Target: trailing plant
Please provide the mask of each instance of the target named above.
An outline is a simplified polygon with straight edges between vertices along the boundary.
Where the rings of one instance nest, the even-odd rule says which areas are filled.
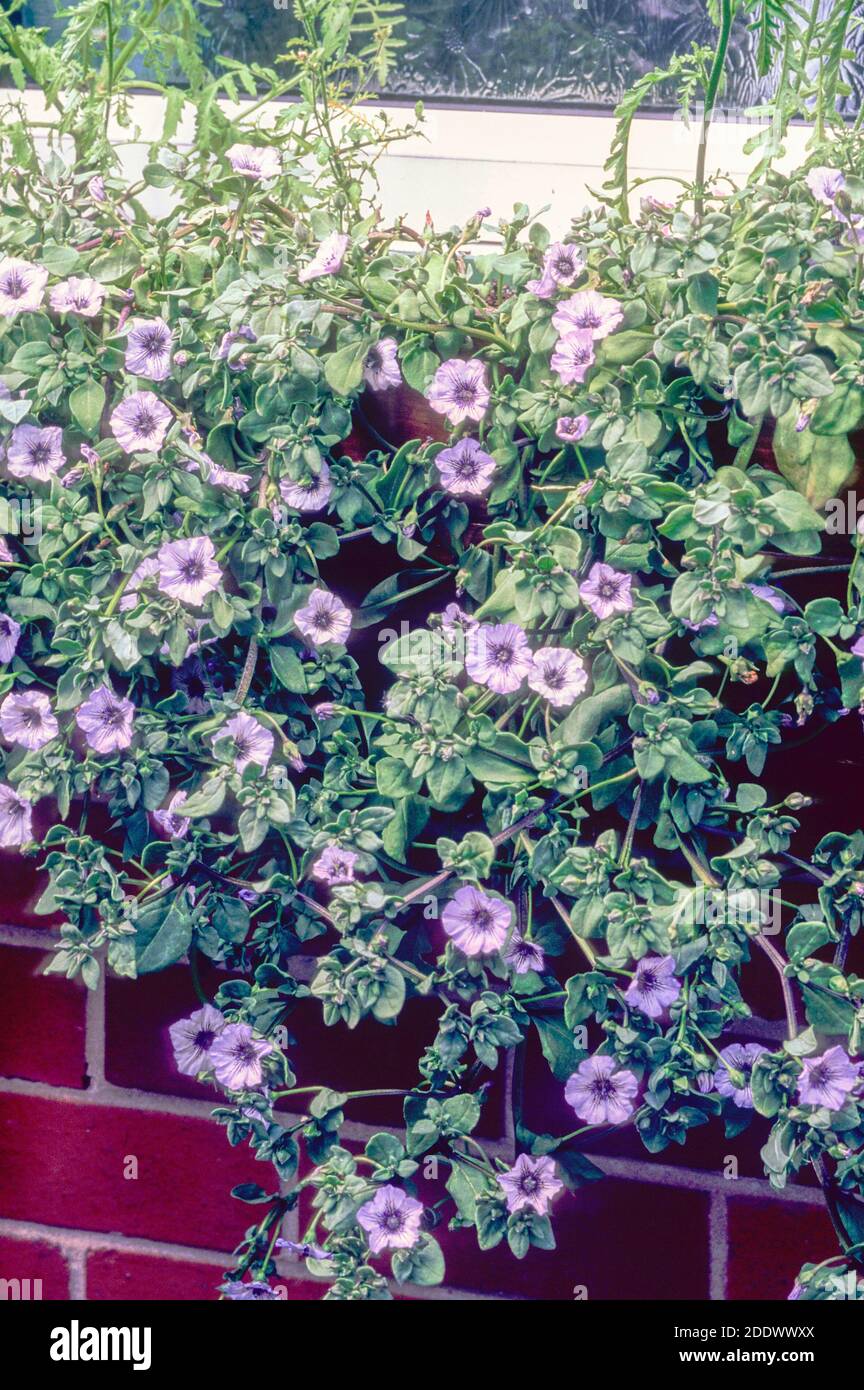
[[[473,1228],[481,1248],[554,1249],[554,1207],[602,1174],[605,1137],[631,1127],[652,1155],[704,1125],[760,1129],[766,1173],[778,1189],[812,1166],[838,1234],[837,1259],[802,1271],[795,1296],[825,1298],[860,1267],[863,980],[854,969],[864,891],[864,835],[841,814],[825,829],[795,747],[856,724],[864,688],[864,582],[857,525],[838,526],[864,412],[864,181],[859,143],[843,136],[792,177],[767,171],[744,191],[700,179],[670,208],[649,199],[633,221],[618,202],[585,213],[558,243],[523,204],[496,222],[480,208],[459,228],[387,226],[374,197],[375,154],[401,132],[356,104],[359,53],[376,68],[392,6],[297,4],[308,38],[282,72],[229,66],[166,98],[166,126],[134,183],[117,159],[114,121],[134,131],[135,58],[190,32],[186,8],[141,12],[130,37],[109,2],[74,12],[59,82],[54,52],[2,20],[7,57],[54,102],[45,124],[10,94],[0,215],[0,411],[4,446],[0,575],[0,844],[36,858],[48,875],[39,911],[63,916],[54,969],[95,984],[103,967],[133,978],[187,960],[199,985],[202,956],[221,972],[218,991],[171,1031],[179,1069],[218,1085],[227,1137],[274,1165],[275,1179],[233,1193],[258,1209],[222,1291],[230,1298],[272,1297],[280,1252],[302,1258],[335,1299],[389,1298],[388,1279],[432,1285],[444,1277],[443,1230]],[[377,1054],[368,1055],[368,1087],[346,1092],[311,1072],[291,1024],[314,1009],[321,1026],[391,1030],[428,1010],[430,1035],[404,1088],[376,1087]],[[523,1116],[525,1053],[536,1044],[575,1116],[567,1134],[534,1133]],[[403,1100],[403,1131],[352,1142],[343,1128],[357,1099],[396,1093]],[[512,1056],[515,1152],[506,1158],[482,1138],[483,1107]],[[755,958],[770,965],[786,1037],[775,1042],[753,1023]],[[393,399],[409,404],[420,427],[397,436]],[[251,95],[233,116],[218,101],[242,88]],[[294,93],[259,130],[263,101]],[[282,1235],[285,1215],[300,1210],[301,1239]]]

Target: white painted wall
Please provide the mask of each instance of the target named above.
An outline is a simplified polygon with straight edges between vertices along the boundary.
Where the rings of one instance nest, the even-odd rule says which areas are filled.
[[[615,128],[612,116],[445,108],[427,109],[423,133],[396,145],[380,162],[380,179],[386,216],[405,214],[410,225],[420,226],[429,208],[439,229],[465,221],[477,208],[489,206],[495,218],[509,214],[515,201],[525,202],[534,210],[551,205],[543,219],[553,232],[563,233],[604,181],[603,167]],[[692,178],[696,157],[697,127],[686,128],[680,119],[643,118],[633,124],[630,151],[631,180],[651,180],[633,192],[634,206],[644,191],[663,199],[675,193],[675,178]],[[752,123],[719,122],[711,127],[708,168],[740,181],[754,160],[744,154],[744,145],[755,129]],[[136,95],[133,104],[134,119],[141,131],[141,141],[131,143],[128,130],[116,128],[113,135],[134,178],[145,161],[147,144],[160,136],[162,102],[158,96]],[[802,159],[809,132],[805,127],[794,127],[787,141],[787,155],[779,167],[794,165]],[[28,92],[24,102],[34,118],[45,118],[41,94]],[[396,124],[413,122],[413,109],[384,108]],[[274,108],[263,107],[255,119],[264,127],[273,119]]]

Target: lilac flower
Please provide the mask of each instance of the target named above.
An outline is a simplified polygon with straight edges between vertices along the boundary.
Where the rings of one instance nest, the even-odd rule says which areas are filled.
[[[48,696],[41,691],[10,691],[0,706],[0,728],[5,739],[32,750],[39,749],[56,737],[59,731],[58,722],[53,713]]]
[[[594,339],[602,339],[615,330],[624,318],[620,301],[602,295],[592,290],[581,290],[560,304],[551,322],[563,337],[568,337],[576,331],[588,331]]]
[[[279,152],[271,147],[260,147],[239,143],[233,145],[226,153],[234,172],[252,180],[267,180],[278,176],[281,168]]]
[[[26,844],[33,838],[32,825],[32,805],[9,786],[0,783],[0,848],[12,848]]]
[[[446,933],[451,937],[458,948],[467,956],[489,955],[502,950],[512,925],[513,914],[511,906],[500,898],[491,896],[470,885],[458,889],[443,911],[440,919]]]
[[[632,610],[633,602],[631,590],[632,578],[631,574],[619,572],[603,562],[597,562],[592,567],[586,580],[580,585],[579,590],[582,600],[598,619],[602,620],[616,613],[624,613]]]
[[[864,634],[861,634],[851,646],[851,653],[863,659],[864,659]]]
[[[101,175],[95,175],[88,183],[88,193],[94,202],[101,203],[106,201],[106,191],[104,179]]]
[[[254,1036],[251,1026],[244,1024],[227,1024],[221,1031],[210,1049],[210,1059],[216,1079],[227,1090],[240,1091],[252,1089],[260,1085],[262,1080],[262,1059],[273,1052],[273,1047],[266,1039]]]
[[[173,415],[167,405],[151,392],[139,391],[130,395],[114,408],[110,417],[110,425],[116,440],[127,453],[144,452],[158,452],[163,443]]]
[[[310,595],[307,603],[296,612],[294,619],[295,625],[304,637],[315,646],[331,643],[344,644],[351,629],[351,612],[337,596],[324,589],[314,589]]]
[[[5,664],[11,661],[15,654],[20,639],[21,625],[8,615],[0,613],[0,662]]]
[[[542,270],[539,278],[527,282],[526,289],[539,298],[549,299],[557,289],[570,286],[584,268],[585,263],[580,251],[574,246],[556,242],[549,246],[545,252]]]
[[[796,433],[801,433],[807,428],[812,418],[812,412],[801,411],[796,419],[795,428]]]
[[[320,470],[316,475],[311,473],[302,482],[284,478],[279,484],[280,495],[287,504],[298,511],[317,511],[325,507],[329,500],[333,490],[328,463],[322,460]]]
[[[672,955],[663,957],[646,956],[636,966],[635,976],[625,993],[625,998],[629,1004],[650,1018],[657,1019],[677,998],[681,991],[681,985],[674,973],[675,965]]]
[[[477,619],[463,611],[456,602],[447,605],[441,617],[441,631],[451,638],[476,630],[479,626]]]
[[[70,277],[50,290],[49,300],[52,308],[58,312],[75,313],[83,317],[94,317],[100,313],[106,290],[98,281],[88,277]]]
[[[135,707],[132,701],[117,695],[108,685],[102,684],[79,707],[76,713],[76,723],[85,735],[88,745],[100,754],[110,753],[128,747],[132,738]]]
[[[468,635],[465,667],[472,680],[487,686],[498,694],[507,694],[517,690],[533,667],[532,655],[525,633],[517,624],[480,625]]]
[[[125,356],[125,367],[129,373],[156,381],[165,380],[171,373],[171,353],[173,334],[167,323],[161,317],[152,320],[136,321],[129,331]]]
[[[354,867],[360,856],[352,850],[343,848],[337,844],[331,844],[326,847],[312,866],[311,873],[313,878],[331,885],[351,882],[354,878]]]
[[[615,1059],[611,1056],[598,1054],[581,1062],[565,1085],[565,1097],[579,1118],[592,1125],[624,1123],[633,1112],[638,1083],[636,1076],[627,1069],[616,1069]]]
[[[495,459],[481,448],[479,442],[471,438],[463,438],[454,445],[441,451],[435,458],[435,464],[441,475],[441,482],[445,489],[454,495],[481,495],[489,488],[496,465]]]
[[[552,1199],[565,1186],[557,1176],[554,1160],[548,1156],[535,1158],[523,1153],[506,1172],[498,1175],[496,1180],[506,1194],[508,1212],[514,1213],[527,1208],[542,1216],[546,1214]]]
[[[385,391],[399,386],[402,381],[402,375],[397,360],[398,344],[394,338],[385,337],[369,349],[364,362],[364,379],[373,391]]]
[[[187,835],[191,823],[189,819],[181,816],[179,811],[187,799],[186,791],[178,790],[171,798],[166,807],[155,810],[151,813],[152,819],[158,830],[171,839],[178,839],[183,838]]]
[[[241,341],[256,342],[257,336],[250,325],[240,325],[237,329],[226,331],[223,335],[219,346],[215,354],[216,360],[227,360],[231,349],[236,343]],[[235,362],[230,362],[229,366],[234,370],[242,370],[241,364]]]
[[[227,469],[216,463],[206,455],[203,455],[206,468],[205,481],[214,486],[222,487],[229,491],[244,494],[248,492],[252,481],[247,474]],[[190,466],[190,471],[196,467],[193,462]]]
[[[526,974],[531,971],[542,971],[545,964],[545,956],[543,951],[538,945],[524,937],[518,930],[514,929],[503,953],[503,959],[513,970],[515,974],[520,975]]]
[[[550,360],[550,365],[565,385],[580,384],[584,382],[588,369],[595,362],[594,339],[591,333],[586,331],[577,331],[559,340]]]
[[[844,174],[838,170],[821,166],[813,169],[806,176],[806,183],[816,200],[832,208],[835,206],[838,194],[845,189],[846,183]]]
[[[306,1259],[329,1260],[333,1259],[333,1254],[319,1246],[308,1242],[299,1243],[279,1236],[275,1243],[275,1249],[283,1249],[300,1259]]]
[[[321,242],[311,262],[298,273],[299,283],[305,283],[317,278],[334,275],[340,272],[349,243],[349,237],[343,234],[333,233]]]
[[[544,697],[555,707],[569,707],[587,687],[588,676],[580,656],[566,648],[547,647],[538,650],[533,654],[532,668],[527,677],[529,687]]]
[[[0,563],[10,563],[14,562],[14,556],[5,538],[0,537]]]
[[[40,308],[49,272],[44,268],[22,259],[5,257],[0,262],[0,317],[13,317],[22,312],[35,312]]]
[[[312,711],[316,718],[323,721],[334,717],[336,710],[335,702],[323,701],[315,705]]]
[[[250,715],[239,711],[219,730],[213,736],[213,743],[230,737],[233,741],[235,771],[241,774],[250,763],[266,769],[272,755],[274,746],[274,737],[272,732],[264,727]]]
[[[379,1188],[373,1199],[361,1206],[357,1214],[357,1221],[367,1234],[371,1252],[376,1255],[385,1249],[408,1248],[416,1244],[419,1237],[423,1210],[422,1204],[397,1187],[388,1184]]]
[[[190,1016],[171,1025],[169,1031],[177,1069],[183,1074],[195,1076],[210,1067],[209,1055],[214,1043],[227,1025],[227,1021],[221,1012],[207,1003]]]
[[[766,1047],[755,1043],[745,1044],[733,1043],[720,1051],[721,1065],[715,1070],[714,1077],[715,1088],[722,1096],[731,1098],[736,1106],[745,1109],[754,1108],[750,1079],[754,1064],[760,1055],[768,1051]],[[740,1074],[733,1078],[731,1071]]]
[[[803,1059],[802,1068],[797,1087],[800,1104],[818,1106],[834,1111],[842,1109],[849,1094],[853,1091],[860,1081],[860,1065],[851,1061],[844,1049],[838,1045],[826,1050],[821,1056]]]
[[[119,611],[130,611],[136,607],[139,601],[139,588],[143,582],[158,575],[161,571],[161,565],[156,556],[150,556],[141,561],[131,575],[128,586],[124,591],[119,601]]]
[[[453,358],[443,363],[437,370],[427,393],[427,399],[434,410],[447,416],[451,424],[455,426],[468,419],[478,421],[482,419],[490,403],[490,394],[486,379],[486,367],[482,361]]]
[[[240,1280],[229,1280],[218,1286],[219,1292],[227,1299],[231,1301],[272,1301],[280,1299],[280,1293],[267,1282],[259,1280],[244,1281]]]
[[[585,413],[575,417],[563,416],[558,419],[556,425],[556,437],[563,442],[575,443],[582,439],[590,427],[590,419]]]
[[[786,610],[787,606],[784,593],[772,586],[752,583],[747,586],[755,597],[767,603],[779,614],[783,614]]]
[[[157,558],[160,568],[158,587],[160,591],[182,603],[198,607],[207,595],[218,587],[223,574],[215,559],[215,553],[212,541],[206,535],[162,543]]]
[[[10,442],[7,448],[7,461],[9,472],[17,478],[31,477],[42,482],[48,481],[66,461],[62,446],[62,429],[56,426],[40,427],[22,423],[13,429]]]

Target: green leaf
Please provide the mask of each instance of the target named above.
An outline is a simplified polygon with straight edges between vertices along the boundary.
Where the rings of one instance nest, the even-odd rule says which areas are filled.
[[[82,431],[86,434],[93,436],[97,431],[105,404],[106,394],[102,384],[92,379],[75,388],[70,394],[68,400],[70,412]]]
[[[372,343],[371,339],[364,337],[341,348],[324,360],[324,372],[326,380],[333,391],[340,395],[349,395],[358,389],[362,383],[365,360]]]
[[[307,692],[308,685],[303,665],[295,648],[287,645],[274,645],[269,648],[269,655],[271,667],[281,685],[292,693],[302,694]]]
[[[143,910],[137,919],[135,943],[137,968],[139,975],[161,970],[182,958],[190,948],[192,937],[192,920],[188,908],[178,895],[167,909],[162,903]]]

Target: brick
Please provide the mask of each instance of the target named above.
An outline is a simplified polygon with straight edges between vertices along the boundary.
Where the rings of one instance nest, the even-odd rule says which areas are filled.
[[[646,1184],[607,1180],[559,1195],[554,1204],[553,1224],[557,1243],[556,1252],[533,1250],[519,1262],[503,1244],[490,1252],[479,1252],[474,1231],[436,1232],[446,1254],[448,1283],[465,1290],[483,1293],[491,1297],[520,1295],[533,1300],[570,1301],[578,1285],[586,1287],[588,1300],[644,1300],[707,1299],[709,1295],[708,1200],[703,1194]]]
[[[9,1095],[0,1100],[0,1214],[15,1219],[95,1231],[108,1231],[230,1252],[250,1222],[250,1209],[229,1197],[230,1189],[239,1182],[270,1182],[273,1175],[245,1148],[230,1148],[223,1129],[211,1120]],[[138,1158],[138,1179],[123,1178],[127,1156]]]
[[[0,1279],[30,1280],[31,1298],[37,1293],[34,1281],[41,1280],[41,1300],[46,1301],[65,1301],[69,1295],[69,1275],[66,1261],[60,1249],[49,1243],[2,1236],[0,1240]]]
[[[837,1253],[837,1240],[827,1213],[820,1208],[739,1198],[729,1202],[728,1223],[729,1240],[726,1296],[728,1300],[781,1300],[787,1298],[797,1274],[804,1263],[817,1263]]]
[[[42,973],[51,956],[36,949],[0,946],[0,975],[3,979],[5,1015],[2,1043],[0,1047],[0,1071],[5,1076],[38,1081],[53,1085],[81,1088],[87,1087],[85,1051],[85,988],[81,982]]]
[[[219,1299],[218,1287],[227,1271],[223,1266],[199,1263],[166,1257],[128,1253],[122,1250],[106,1250],[91,1253],[87,1262],[87,1297],[89,1301],[139,1300],[146,1301],[215,1301]],[[279,1288],[285,1301],[308,1301],[320,1299],[327,1286],[307,1279],[275,1279],[269,1282]]]

